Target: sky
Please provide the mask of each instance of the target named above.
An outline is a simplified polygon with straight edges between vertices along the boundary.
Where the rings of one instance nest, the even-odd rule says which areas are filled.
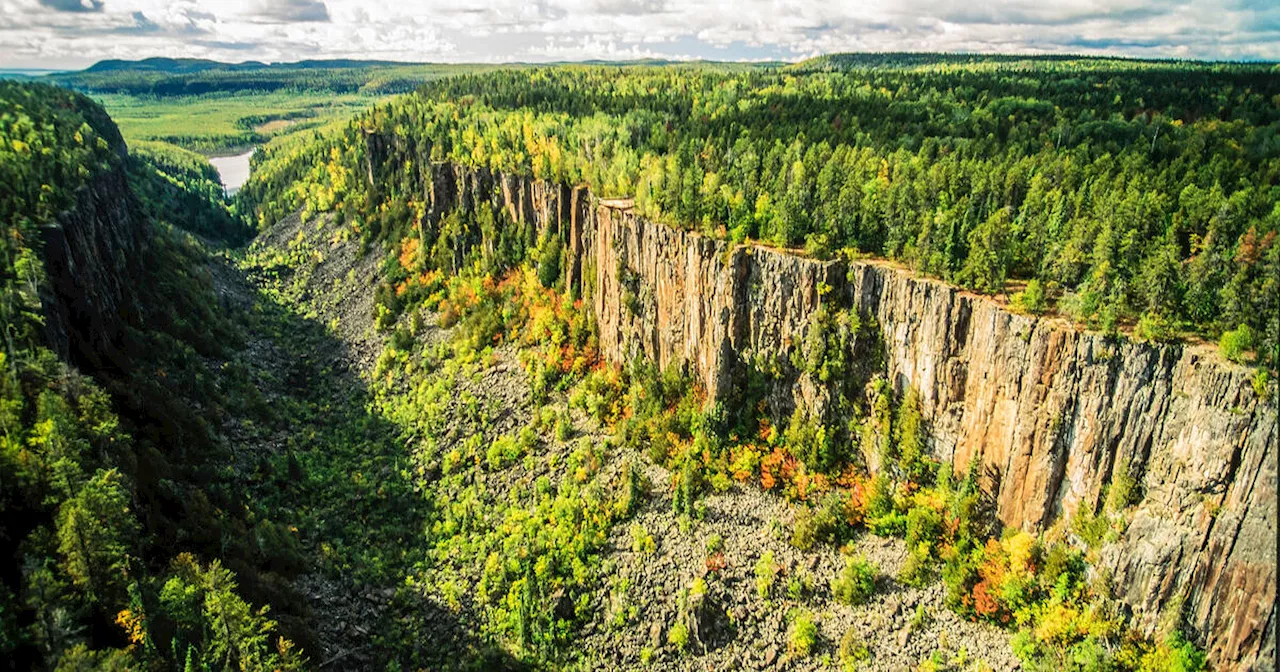
[[[1234,60],[1280,60],[1280,0],[712,0],[708,2],[669,0],[163,0],[0,0],[0,68],[78,69],[107,58],[132,59],[159,56],[276,62],[321,58],[351,58],[430,62],[534,62],[597,59],[624,60],[641,58],[792,61],[823,53],[850,51],[936,51],[994,53],[1062,53]]]

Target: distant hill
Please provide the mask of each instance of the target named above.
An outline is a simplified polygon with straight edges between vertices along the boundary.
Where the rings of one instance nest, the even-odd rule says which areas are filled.
[[[204,59],[154,57],[138,60],[111,59],[100,61],[80,72],[91,73],[130,71],[160,72],[174,74],[203,72],[213,70],[238,71],[313,69],[379,67],[413,65],[420,64],[388,61],[345,59],[309,60],[286,63],[266,63],[259,61],[246,61],[238,63],[230,63]]]
[[[838,53],[821,55],[792,64],[786,69],[800,71],[839,71],[866,68],[908,68],[938,65],[995,65],[999,66],[1016,65],[1056,66],[1089,64],[1093,66],[1112,65],[1124,67],[1133,64],[1167,64],[1171,66],[1178,64],[1193,63],[1204,65],[1223,62],[1183,61],[1168,59],[1141,59],[1122,57],[1069,54],[995,54],[961,53],[884,52],[880,53]]]
[[[139,71],[169,73],[186,73],[199,72],[216,69],[235,70],[245,70],[267,68],[267,64],[255,61],[249,61],[237,64],[225,63],[206,59],[172,58],[157,57],[138,60],[111,59],[100,61],[79,73],[95,73],[129,71]]]
[[[495,67],[490,66],[448,65],[348,59],[307,60],[291,63],[265,63],[258,61],[227,63],[204,59],[158,58],[133,61],[112,59],[99,62],[84,70],[50,75],[49,81],[80,92],[165,96],[237,92],[269,92],[282,90],[388,94],[411,91],[424,82],[443,75]]]

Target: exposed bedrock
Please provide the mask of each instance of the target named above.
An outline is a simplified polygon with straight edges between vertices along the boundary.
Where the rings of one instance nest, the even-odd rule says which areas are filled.
[[[96,369],[125,366],[119,357],[119,342],[126,324],[138,320],[136,279],[142,277],[151,230],[130,188],[124,163],[127,151],[112,125],[99,130],[112,139],[121,160],[95,173],[75,192],[73,204],[42,229],[44,271],[49,282],[42,288],[41,302],[44,319],[44,341],[54,351],[76,363]]]

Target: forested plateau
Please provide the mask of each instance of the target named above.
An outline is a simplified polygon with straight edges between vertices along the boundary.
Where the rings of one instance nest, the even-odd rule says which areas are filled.
[[[201,157],[158,143],[127,148],[109,117],[89,99],[50,86],[0,83],[3,358],[0,362],[1,658],[8,669],[556,669],[1271,670],[1275,668],[1277,367],[1280,281],[1280,79],[1274,66],[1095,59],[843,54],[783,67],[694,65],[525,67],[445,76],[335,128],[280,137],[257,153],[249,183],[229,202]]]

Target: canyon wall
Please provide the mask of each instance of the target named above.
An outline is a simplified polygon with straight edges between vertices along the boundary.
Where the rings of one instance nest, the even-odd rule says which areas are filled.
[[[437,163],[423,182],[432,215],[487,202],[530,230],[530,237],[550,232],[564,236],[568,252],[563,266],[568,286],[589,300],[598,323],[603,354],[616,363],[641,354],[662,365],[685,364],[714,399],[731,399],[756,357],[773,356],[784,362],[776,385],[793,406],[822,404],[822,386],[785,362],[787,353],[803,344],[814,315],[824,306],[857,311],[878,328],[884,371],[899,394],[909,386],[919,390],[935,456],[963,470],[976,463],[1002,523],[1037,531],[1070,517],[1082,506],[1094,511],[1110,483],[1123,476],[1137,483],[1126,532],[1102,546],[1100,564],[1141,627],[1152,631],[1163,612],[1181,607],[1216,669],[1275,669],[1277,498],[1277,408],[1274,382],[1266,400],[1254,392],[1250,369],[1224,361],[1208,347],[1148,344],[1085,332],[1060,320],[1015,315],[990,300],[883,263],[867,261],[818,261],[758,246],[735,246],[634,216],[625,203],[595,199],[586,190]]]
[[[72,206],[57,214],[56,221],[42,230],[44,271],[47,279],[40,296],[44,318],[44,343],[63,358],[93,370],[128,365],[116,360],[125,324],[137,321],[138,309],[136,279],[141,278],[151,229],[129,184],[126,167],[127,149],[114,125],[101,114],[103,121],[95,127],[100,135],[108,139],[118,158],[107,167],[96,170],[75,192]]]

